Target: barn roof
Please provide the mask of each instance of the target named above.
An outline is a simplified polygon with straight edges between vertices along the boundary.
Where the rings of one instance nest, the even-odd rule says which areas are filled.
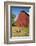
[[[20,11],[26,14],[28,16],[30,15],[26,12],[24,11]]]

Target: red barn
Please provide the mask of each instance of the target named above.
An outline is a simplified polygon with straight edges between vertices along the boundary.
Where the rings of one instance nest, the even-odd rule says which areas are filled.
[[[28,15],[25,11],[21,11],[16,21],[16,26],[23,27],[24,26],[25,27],[29,25],[29,13]]]

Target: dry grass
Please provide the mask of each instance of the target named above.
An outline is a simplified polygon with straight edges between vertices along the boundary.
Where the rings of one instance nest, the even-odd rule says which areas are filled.
[[[16,36],[20,37],[21,36],[29,36],[29,31],[28,27],[24,27],[22,28],[23,27],[18,27],[14,26],[13,28],[12,26],[12,36],[16,37]]]

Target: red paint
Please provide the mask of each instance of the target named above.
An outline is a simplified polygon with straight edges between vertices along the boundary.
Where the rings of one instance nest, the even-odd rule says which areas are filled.
[[[18,26],[21,27],[19,26],[23,27],[24,26],[25,27],[29,25],[29,16],[26,14],[22,12],[23,13],[20,13],[18,17],[16,22],[16,26]]]

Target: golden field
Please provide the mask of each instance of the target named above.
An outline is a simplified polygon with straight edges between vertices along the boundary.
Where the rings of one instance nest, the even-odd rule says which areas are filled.
[[[15,37],[19,37],[22,36],[20,37],[25,36],[29,36],[29,28],[27,27],[20,27],[12,26],[12,36]]]

